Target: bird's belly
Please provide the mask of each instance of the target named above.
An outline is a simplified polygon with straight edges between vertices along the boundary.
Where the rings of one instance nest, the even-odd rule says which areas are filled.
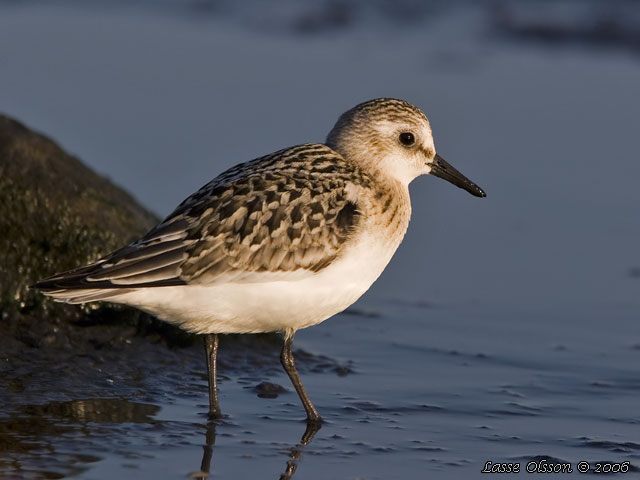
[[[381,274],[397,247],[370,239],[356,245],[335,262],[319,272],[292,279],[265,273],[265,282],[237,283],[160,287],[127,293],[113,301],[135,306],[169,322],[196,333],[253,333],[301,329],[321,322],[351,305],[362,295]]]

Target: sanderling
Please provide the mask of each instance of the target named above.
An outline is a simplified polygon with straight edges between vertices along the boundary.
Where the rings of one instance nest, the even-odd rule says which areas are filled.
[[[377,279],[400,244],[407,229],[411,211],[408,184],[420,174],[434,174],[481,198],[486,193],[436,154],[430,124],[421,110],[403,100],[380,98],[363,103],[341,115],[324,144],[302,144],[230,168],[186,199],[163,221],[143,237],[90,265],[45,279],[34,285],[60,302],[81,303],[103,300],[134,306],[191,332],[205,334],[211,417],[220,417],[216,378],[218,333],[284,332],[281,361],[304,406],[309,424],[320,424],[321,418],[301,383],[291,351],[295,331],[323,321],[353,304]]]

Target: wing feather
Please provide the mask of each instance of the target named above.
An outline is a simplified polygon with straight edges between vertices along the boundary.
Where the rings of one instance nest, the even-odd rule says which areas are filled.
[[[192,284],[214,284],[218,282],[260,282],[264,272],[287,274],[312,274],[330,265],[340,254],[364,218],[350,187],[370,188],[374,181],[326,145],[308,144],[290,148],[232,168],[219,176],[181,203],[173,213],[141,239],[88,266],[53,276],[34,285],[56,296],[65,290],[78,289],[91,290],[90,298],[100,297],[99,290]]]

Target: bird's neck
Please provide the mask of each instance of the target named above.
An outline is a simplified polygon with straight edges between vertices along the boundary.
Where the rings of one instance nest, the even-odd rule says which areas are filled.
[[[411,205],[408,186],[396,179],[388,176],[377,176],[372,192],[374,200],[368,206],[372,221],[376,226],[376,230],[382,233],[388,240],[393,250],[399,245],[407,230],[411,215]]]

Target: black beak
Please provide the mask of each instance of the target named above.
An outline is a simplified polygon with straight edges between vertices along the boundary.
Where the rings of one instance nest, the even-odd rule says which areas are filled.
[[[486,197],[486,193],[477,185],[471,181],[447,162],[443,158],[436,154],[432,163],[431,164],[431,170],[430,174],[434,175],[448,181],[453,184],[467,191],[473,195],[479,197]]]

